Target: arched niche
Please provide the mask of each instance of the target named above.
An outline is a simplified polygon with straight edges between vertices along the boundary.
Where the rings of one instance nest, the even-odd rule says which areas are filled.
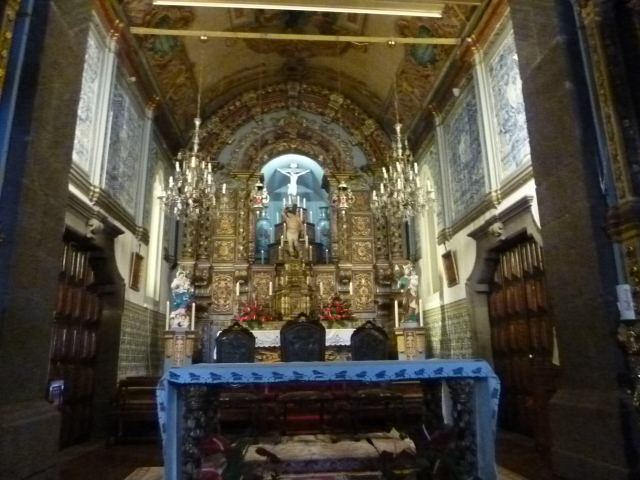
[[[362,150],[366,163],[373,164],[386,157],[390,147],[390,139],[377,122],[363,111],[360,107],[340,93],[318,86],[294,82],[288,82],[246,92],[229,102],[218,110],[204,122],[201,131],[201,149],[213,158],[224,159],[230,148],[237,148],[238,143],[252,141],[246,137],[255,130],[253,137],[260,137],[264,144],[272,144],[285,137],[292,141],[298,139],[302,141],[321,142],[323,136],[335,140],[341,139]],[[341,159],[334,154],[329,160],[335,164]],[[270,119],[277,118],[280,123],[273,125]],[[292,120],[297,120],[301,125],[293,127]],[[331,129],[339,133],[338,137],[330,133]],[[258,153],[262,148],[253,146]],[[339,149],[324,147],[328,151]]]

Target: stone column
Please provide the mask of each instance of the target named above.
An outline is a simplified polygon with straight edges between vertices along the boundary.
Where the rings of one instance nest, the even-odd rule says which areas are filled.
[[[550,403],[553,471],[563,479],[589,480],[637,478],[636,420],[631,414],[627,396],[618,386],[618,376],[624,369],[622,356],[613,334],[618,316],[615,289],[617,275],[612,243],[603,229],[607,214],[607,203],[600,186],[596,135],[575,15],[570,1],[552,1],[510,0],[521,74],[544,245],[549,296],[554,312],[561,366],[561,387]]]
[[[0,478],[8,480],[29,479],[47,480],[58,478],[59,412],[44,400],[48,371],[56,282],[63,249],[62,236],[68,193],[69,176],[92,1],[22,1],[18,23],[30,22],[26,38],[24,62],[20,71],[13,65],[7,73],[19,82],[15,94],[15,114],[3,128],[7,128],[7,156],[0,159],[5,173],[0,201],[0,222],[2,226],[2,240],[0,247],[0,384],[4,386],[0,401]],[[17,34],[13,44],[22,40]],[[8,91],[5,83],[3,101]]]

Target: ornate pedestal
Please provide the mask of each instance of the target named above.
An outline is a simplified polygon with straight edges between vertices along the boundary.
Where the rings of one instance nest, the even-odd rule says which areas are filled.
[[[178,330],[168,330],[164,332],[164,347],[165,352],[164,363],[164,372],[173,367],[186,366],[191,365],[196,337],[196,331]]]
[[[418,360],[423,360],[425,357],[425,329],[416,322],[402,322],[400,328],[395,328],[398,348],[398,359],[411,361]]]

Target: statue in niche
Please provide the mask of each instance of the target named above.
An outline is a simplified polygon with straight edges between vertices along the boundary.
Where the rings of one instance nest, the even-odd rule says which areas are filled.
[[[291,207],[285,207],[282,211],[282,217],[285,224],[285,238],[288,243],[289,253],[293,258],[297,253],[299,256],[300,252],[298,242],[300,234],[303,229],[303,223],[295,208]]]
[[[297,194],[297,178],[309,172],[311,170],[307,169],[306,170],[297,168],[297,164],[291,163],[288,168],[283,169],[279,168],[277,170],[282,173],[290,177],[290,183],[288,184],[288,188],[287,193],[289,197],[289,203],[292,204]]]
[[[415,271],[412,265],[408,263],[409,264],[404,265],[402,273],[398,265],[395,265],[396,275],[400,277],[398,281],[398,286],[402,293],[402,297],[403,317],[405,321],[417,321],[416,316],[419,307],[418,298],[419,277]]]

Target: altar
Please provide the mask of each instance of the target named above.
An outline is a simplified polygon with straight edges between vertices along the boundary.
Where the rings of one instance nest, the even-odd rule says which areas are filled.
[[[163,440],[165,480],[189,480],[197,477],[202,458],[198,447],[213,427],[211,420],[217,417],[220,389],[226,385],[291,383],[308,386],[316,382],[345,382],[357,384],[363,382],[405,382],[409,380],[420,381],[425,386],[443,386],[440,406],[445,423],[453,424],[456,430],[455,450],[458,461],[465,463],[481,480],[496,480],[495,454],[496,425],[500,384],[490,365],[481,360],[447,360],[434,359],[413,361],[303,362],[260,364],[202,364],[170,369],[162,378],[158,387],[158,412]]]

